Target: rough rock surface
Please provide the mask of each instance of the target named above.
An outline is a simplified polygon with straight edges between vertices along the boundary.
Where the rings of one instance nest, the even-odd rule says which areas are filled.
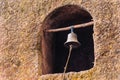
[[[68,4],[75,4],[80,6],[84,8],[88,11],[89,11],[92,16],[95,23],[94,26],[94,35],[95,63],[95,67],[90,70],[82,72],[71,72],[66,74],[65,76],[66,76],[68,80],[120,80],[120,1],[118,0],[66,0],[0,0],[0,80],[53,80],[61,80],[63,75],[59,74],[52,74],[42,75],[41,72],[41,50],[42,46],[40,46],[41,41],[41,37],[40,26],[46,15],[57,7]]]

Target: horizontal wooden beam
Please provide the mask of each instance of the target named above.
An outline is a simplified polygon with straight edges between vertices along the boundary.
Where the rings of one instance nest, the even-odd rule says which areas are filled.
[[[87,27],[93,25],[95,23],[92,21],[90,22],[89,22],[81,24],[73,25],[73,28],[78,28]],[[70,25],[69,27],[65,27],[56,29],[50,29],[44,31],[46,32],[57,32],[69,30],[71,29]]]

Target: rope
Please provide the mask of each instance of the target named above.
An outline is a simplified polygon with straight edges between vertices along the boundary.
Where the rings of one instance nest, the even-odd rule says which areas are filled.
[[[68,65],[70,58],[72,49],[72,45],[70,45],[68,57],[64,68],[63,76],[63,80],[65,80],[65,75]]]

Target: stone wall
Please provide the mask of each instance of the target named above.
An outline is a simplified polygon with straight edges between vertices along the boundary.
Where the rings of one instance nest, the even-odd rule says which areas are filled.
[[[87,71],[79,72],[71,72],[66,74],[66,78],[69,80],[103,80],[119,80],[120,78],[120,64],[119,66],[120,60],[119,61],[120,55],[120,22],[120,14],[119,16],[120,10],[120,5],[119,7],[120,2],[118,1],[106,1],[108,0],[100,1],[96,1],[92,0],[90,1],[83,1],[80,3],[76,4],[81,6],[89,11],[91,14],[95,23],[94,26],[94,38],[95,60],[95,65],[93,69]],[[46,75],[40,76],[40,80],[46,80],[48,79],[53,80],[53,79],[57,80],[61,80],[63,78],[62,75],[63,74],[50,74]]]
[[[57,7],[68,4],[75,4],[80,6],[86,9],[92,16],[95,23],[94,26],[94,39],[95,59],[95,63],[94,67],[90,70],[82,72],[71,72],[66,74],[67,79],[72,80],[119,80],[120,78],[120,25],[120,4],[119,0],[89,0],[35,0],[0,0],[0,80],[49,80],[47,79],[54,80],[61,80],[62,78],[61,74],[52,74],[42,75],[41,72],[41,47],[43,46],[40,46],[41,42],[41,31],[40,29],[42,22],[47,15]]]
[[[0,80],[37,80],[38,76],[38,75],[40,72],[38,58],[40,54],[40,22],[41,24],[40,17],[40,13],[38,9],[40,4],[41,4],[39,0],[38,1],[24,0],[0,0]]]

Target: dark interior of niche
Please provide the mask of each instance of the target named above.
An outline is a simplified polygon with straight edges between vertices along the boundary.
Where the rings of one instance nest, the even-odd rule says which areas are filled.
[[[94,25],[83,28],[75,29],[74,28],[74,32],[77,34],[79,42],[81,43],[81,46],[76,49],[73,49],[72,52],[70,60],[68,65],[67,72],[75,71],[76,72],[87,70],[91,69],[94,65],[94,49],[93,32],[93,26]],[[59,28],[73,25],[85,23],[91,21],[92,19],[91,15],[85,10],[79,7],[80,6],[72,5],[65,5],[67,6],[63,6],[56,9],[47,16],[45,20],[44,25],[46,25],[48,26],[44,28],[48,29]],[[49,33],[52,34],[52,37],[48,36],[49,37],[46,37],[51,39],[51,41],[48,45],[47,43],[46,46],[51,45],[52,45],[52,48],[50,48],[52,52],[51,57],[52,55],[52,58],[50,58],[52,62],[49,66],[52,66],[51,72],[49,73],[62,73],[64,69],[65,64],[67,59],[68,53],[68,48],[64,47],[64,43],[67,39],[67,36],[70,31],[61,31],[63,32]],[[50,56],[47,56],[49,53],[49,50],[48,53],[44,53],[47,54],[45,55],[49,58]],[[47,74],[46,72],[45,74]]]

